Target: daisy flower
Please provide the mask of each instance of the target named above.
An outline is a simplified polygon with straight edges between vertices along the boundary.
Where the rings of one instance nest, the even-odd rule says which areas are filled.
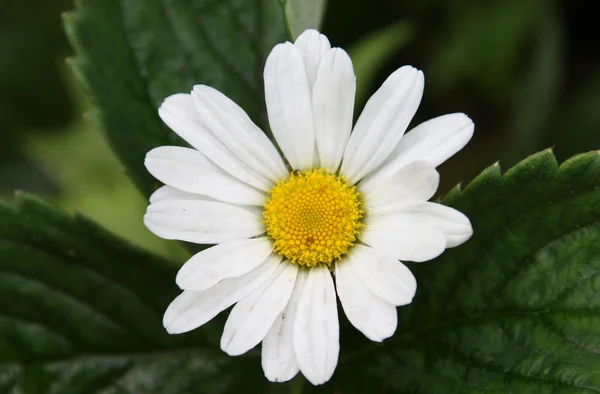
[[[215,245],[196,254],[177,272],[176,283],[184,291],[167,307],[163,323],[169,334],[184,333],[203,325],[234,304],[227,319],[221,339],[221,349],[231,356],[241,355],[262,342],[262,368],[270,381],[287,381],[300,372],[315,386],[329,380],[336,368],[339,352],[339,326],[336,294],[349,321],[371,341],[381,341],[393,335],[397,326],[397,307],[411,303],[417,286],[414,276],[401,261],[423,262],[439,256],[445,249],[462,244],[473,234],[468,217],[451,208],[428,201],[438,188],[439,176],[435,168],[461,149],[472,138],[474,123],[463,113],[445,115],[420,124],[404,135],[421,99],[424,87],[424,73],[408,65],[396,70],[370,98],[354,127],[352,123],[356,84],[351,60],[344,50],[331,47],[327,38],[314,30],[307,30],[293,43],[287,42],[273,47],[264,67],[265,98],[270,127],[282,154],[239,106],[215,89],[202,85],[194,86],[190,94],[176,94],[167,98],[158,111],[163,121],[194,148],[166,146],[150,150],[144,163],[151,174],[165,184],[153,194],[143,222],[157,237]]]

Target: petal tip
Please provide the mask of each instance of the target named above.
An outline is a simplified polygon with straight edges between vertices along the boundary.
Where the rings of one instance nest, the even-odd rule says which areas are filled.
[[[305,30],[296,38],[295,43],[301,42],[307,40],[305,41],[309,41],[312,39],[319,39],[323,38],[327,39],[327,37],[317,30],[313,28],[310,28]]]
[[[456,112],[458,113],[453,113],[445,115],[440,116],[439,119],[442,119],[446,117],[450,120],[457,132],[464,131],[468,132],[472,135],[473,134],[475,125],[473,120],[466,114],[462,112]]]

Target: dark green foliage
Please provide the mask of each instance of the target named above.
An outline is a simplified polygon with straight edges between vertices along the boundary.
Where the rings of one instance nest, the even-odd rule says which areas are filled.
[[[56,15],[66,6],[62,0],[47,2],[32,0],[5,0],[0,5],[0,136],[0,193],[10,193],[15,189],[25,189],[38,192],[56,192],[56,186],[47,176],[42,168],[31,160],[24,152],[23,141],[35,133],[56,133],[73,118],[73,104],[64,81],[63,71],[60,67],[68,46],[60,25],[59,18],[50,18],[49,15]]]

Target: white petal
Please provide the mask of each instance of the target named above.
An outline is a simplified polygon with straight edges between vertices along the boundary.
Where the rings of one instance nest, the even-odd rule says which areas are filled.
[[[163,146],[154,149],[147,153],[145,161],[145,166],[152,175],[160,181],[185,192],[201,194],[229,203],[249,205],[263,205],[266,199],[265,194],[247,184],[242,182],[228,174],[208,159],[199,151],[188,148],[169,146]]]
[[[439,184],[439,173],[429,163],[423,162],[414,162],[402,168],[395,174],[384,182],[376,185],[360,182],[359,187],[363,194],[367,209],[370,215],[375,215],[389,212],[392,207],[404,202],[423,202],[429,200],[435,193]]]
[[[261,216],[241,207],[219,202],[196,200],[167,199],[149,205],[144,220],[146,227],[157,236],[167,239],[174,239],[203,244],[213,244],[238,239],[250,238],[263,234],[265,231]]]
[[[334,48],[325,54],[320,66],[317,79],[313,89],[313,101],[316,143],[321,167],[334,172],[338,170],[352,127],[354,102],[356,87],[356,79],[351,61],[346,52],[338,48]]]
[[[311,98],[309,84],[304,67],[304,63],[298,49],[290,42],[276,45],[267,59],[264,71],[265,95],[268,116],[271,128],[275,137],[292,168],[297,169],[307,169],[312,167],[315,148],[315,136]]]
[[[372,248],[362,245],[355,245],[344,262],[340,264],[350,264],[360,279],[369,290],[384,301],[394,306],[398,306],[410,304],[416,292],[417,286],[415,277],[409,269],[397,259],[379,254]]]
[[[271,241],[266,237],[250,239],[236,240],[221,243],[198,253],[191,258],[182,266],[177,275],[176,282],[180,289],[200,291],[208,289],[224,279],[238,277],[252,270],[265,261],[273,249]]]
[[[294,44],[302,56],[309,83],[311,87],[315,84],[322,57],[331,49],[330,43],[326,36],[313,29],[307,29],[299,36],[297,38]]]
[[[304,291],[306,281],[308,274],[308,270],[298,270],[295,286],[289,301],[283,312],[277,317],[262,343],[262,367],[267,379],[273,382],[283,382],[292,379],[300,370],[293,347],[293,326],[298,309],[300,298]]]
[[[204,195],[188,193],[172,187],[167,185],[165,185],[156,190],[149,198],[149,202],[152,204],[162,201],[171,200],[171,201],[176,200],[181,201],[185,200],[192,201],[197,201],[220,202],[213,198]],[[248,206],[244,206],[244,209],[250,210],[256,207]]]
[[[244,182],[261,190],[269,191],[273,184],[270,180],[250,168],[241,160],[229,151],[226,146],[217,139],[204,125],[198,115],[193,105],[191,95],[187,94],[176,94],[165,99],[158,111],[161,118],[168,126],[193,147],[202,153],[218,166],[231,175]]]
[[[377,250],[378,252],[388,256],[392,256],[400,260],[419,262],[430,260],[440,255],[446,249],[446,238],[443,233],[435,228],[423,224],[413,220],[404,220],[393,215],[387,216],[369,216],[365,222],[365,229],[360,233],[359,237],[363,242]]]
[[[277,270],[277,275],[272,282],[268,282],[238,302],[232,310],[225,325],[221,340],[221,349],[231,356],[241,355],[254,347],[263,340],[275,319],[283,310],[288,302],[293,290],[298,270],[298,265],[287,262],[283,262]]]
[[[442,232],[446,238],[446,248],[456,247],[469,239],[473,232],[471,224],[468,218],[462,213],[452,208],[436,203],[426,202],[398,215],[398,220],[416,221],[424,225],[432,227]]]
[[[346,261],[341,261],[336,264],[336,276],[337,292],[345,314],[352,325],[360,331],[369,339],[373,341],[380,342],[393,335],[397,327],[397,312],[394,306],[384,301],[371,292],[360,279],[357,273],[352,266]]]
[[[331,378],[337,364],[339,353],[339,324],[337,312],[336,297],[332,277],[327,267],[312,267],[309,272],[305,288],[300,300],[293,330],[293,341],[294,349],[301,372],[313,385],[323,384]]]
[[[232,305],[273,278],[273,274],[282,259],[273,253],[265,262],[252,271],[238,278],[225,279],[210,289],[201,292],[186,290],[175,299],[168,307],[163,318],[163,325],[170,334],[184,333],[194,329],[204,324],[213,318],[219,313]]]
[[[216,89],[203,85],[196,85],[191,93],[194,106],[202,122],[206,127],[232,154],[258,173],[263,175],[275,182],[288,175],[285,165],[281,157],[272,143],[260,128],[255,125],[242,108]]]
[[[355,183],[368,174],[383,162],[397,145],[420,104],[424,86],[424,77],[422,72],[410,66],[404,66],[393,73],[372,96],[367,103],[354,128],[347,145],[342,163],[341,172],[351,183]]]
[[[414,161],[425,161],[436,167],[441,164],[464,147],[472,137],[474,130],[474,123],[469,117],[462,113],[455,113],[441,116],[422,123],[408,132],[400,141],[393,151],[381,166],[366,177],[363,181],[370,184],[380,183],[391,176],[404,166]]]
[[[165,185],[159,188],[153,192],[149,199],[149,203],[154,203],[165,200],[176,199],[197,199],[209,201],[214,201],[210,198],[205,196],[196,195],[179,190],[170,186]]]
[[[409,201],[399,200],[399,201],[388,203],[390,204],[376,206],[371,208],[367,211],[369,216],[388,216],[411,211],[413,209],[419,206],[424,202],[420,201]]]

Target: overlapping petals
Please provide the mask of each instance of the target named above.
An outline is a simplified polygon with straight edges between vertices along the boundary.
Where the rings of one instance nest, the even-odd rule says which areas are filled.
[[[376,168],[385,160],[399,142],[416,111],[420,103],[424,87],[424,77],[422,72],[410,66],[404,66],[393,73],[373,95],[368,101],[353,130],[345,150],[341,171],[352,184],[357,182]]]
[[[169,333],[183,333],[201,326],[232,305],[221,339],[221,349],[231,355],[241,355],[262,342],[262,366],[267,379],[277,382],[291,380],[299,371],[315,386],[329,380],[335,371],[340,350],[337,296],[349,321],[370,340],[381,341],[393,335],[398,325],[396,307],[412,303],[418,283],[403,261],[422,262],[436,257],[448,248],[463,244],[473,233],[468,217],[453,209],[430,201],[439,186],[439,175],[435,168],[465,146],[473,134],[474,124],[465,114],[448,114],[423,123],[404,134],[419,105],[424,89],[424,73],[410,66],[401,67],[388,78],[367,103],[356,124],[352,125],[356,80],[350,58],[342,49],[332,48],[326,37],[314,30],[307,30],[293,43],[277,44],[267,59],[264,71],[266,105],[271,130],[284,156],[236,103],[209,86],[197,85],[190,94],[178,94],[167,98],[158,111],[162,120],[193,147],[160,147],[148,152],[145,163],[150,173],[165,184],[152,195],[144,221],[149,230],[162,238],[217,245],[201,251],[182,266],[175,281],[183,291],[166,310],[163,323]],[[359,242],[343,258],[332,265],[307,268],[291,263],[274,252],[272,241],[266,234],[262,210],[269,192],[278,181],[288,178],[290,170],[305,170],[321,168],[344,177],[363,194],[365,216]]]

